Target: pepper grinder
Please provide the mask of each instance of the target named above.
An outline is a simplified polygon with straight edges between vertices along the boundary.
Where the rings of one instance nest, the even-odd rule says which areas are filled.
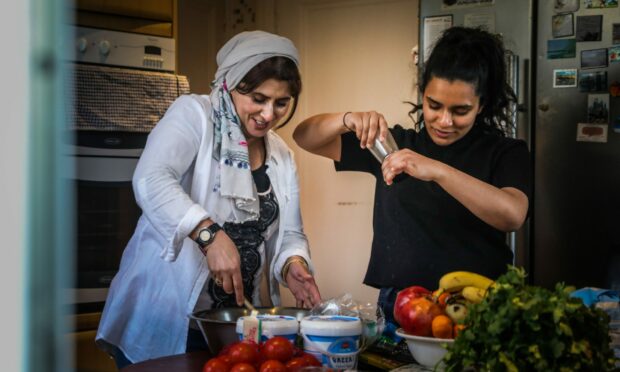
[[[384,141],[380,141],[379,137],[375,138],[373,146],[368,147],[369,150],[377,160],[381,163],[383,163],[384,159],[393,152],[398,151],[398,147],[390,131],[388,131],[386,137]],[[393,182],[399,182],[406,178],[408,174],[402,173],[394,178]]]
[[[382,163],[385,158],[390,154],[398,150],[398,147],[390,131],[388,130],[384,141],[380,141],[379,137],[377,136],[374,141],[374,145],[369,147],[368,148],[376,159],[381,163]]]

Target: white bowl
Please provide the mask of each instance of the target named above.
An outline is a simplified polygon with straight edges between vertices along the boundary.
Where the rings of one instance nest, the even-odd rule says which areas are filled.
[[[447,351],[446,347],[455,341],[452,339],[443,339],[431,337],[426,337],[416,336],[405,333],[403,329],[401,327],[395,331],[397,335],[404,338],[413,357],[418,363],[426,367],[435,367],[441,360]]]

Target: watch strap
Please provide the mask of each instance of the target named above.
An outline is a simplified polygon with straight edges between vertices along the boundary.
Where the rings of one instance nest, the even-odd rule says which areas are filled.
[[[216,233],[223,229],[220,225],[216,223],[212,223],[211,225],[201,228],[198,232],[197,238],[193,240],[200,246],[203,253],[206,254],[207,247],[214,241]],[[205,240],[201,238],[202,232],[206,230],[209,232],[209,237]]]

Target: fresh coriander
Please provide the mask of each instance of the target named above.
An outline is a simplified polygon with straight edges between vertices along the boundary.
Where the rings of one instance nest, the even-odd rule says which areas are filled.
[[[580,300],[569,296],[569,290],[560,282],[553,291],[525,284],[525,271],[521,268],[509,267],[508,272],[499,278],[492,287],[482,303],[470,306],[465,322],[468,326],[456,339],[443,359],[446,371],[461,371],[465,370],[486,371],[614,371],[615,360],[610,344],[608,316],[602,310],[585,306]]]

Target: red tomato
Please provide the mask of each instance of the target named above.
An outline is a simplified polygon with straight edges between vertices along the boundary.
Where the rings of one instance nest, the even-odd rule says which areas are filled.
[[[303,355],[301,356],[307,364],[307,366],[314,366],[318,367],[322,366],[322,364],[316,357],[312,355],[307,353],[303,353]]]
[[[223,354],[225,355],[221,355],[217,357],[222,360],[228,364],[229,366],[233,366],[231,365],[235,363],[233,363],[231,357],[227,354]]]
[[[259,372],[286,372],[286,368],[285,364],[278,360],[272,359],[271,359],[262,363],[260,367]]]
[[[226,361],[219,357],[217,357],[209,360],[205,363],[203,367],[202,372],[228,372],[230,368],[230,364],[226,362]]]
[[[289,340],[284,337],[280,336],[277,336],[270,338],[263,343],[260,349],[260,353],[263,358],[267,360],[272,359],[278,360],[282,362],[285,362],[292,358],[294,353],[294,348],[292,344]]]
[[[398,322],[405,332],[412,335],[428,337],[432,336],[432,321],[434,317],[443,313],[439,305],[433,302],[432,300],[425,297],[420,297],[416,298],[412,298],[402,305],[398,314],[395,310],[395,317]]]
[[[256,345],[246,342],[239,342],[230,346],[226,354],[230,357],[232,364],[245,363],[254,364],[258,361],[259,355],[258,349]]]
[[[399,325],[402,322],[398,319],[402,313],[402,308],[410,299],[415,298],[430,296],[432,296],[432,292],[425,288],[420,286],[410,286],[399,291],[395,300],[394,305],[394,318]]]
[[[251,364],[249,363],[235,363],[230,370],[230,372],[257,372],[255,367]]]
[[[286,365],[287,371],[294,372],[304,367],[309,366],[307,361],[306,358],[302,357],[294,357],[286,363]]]

